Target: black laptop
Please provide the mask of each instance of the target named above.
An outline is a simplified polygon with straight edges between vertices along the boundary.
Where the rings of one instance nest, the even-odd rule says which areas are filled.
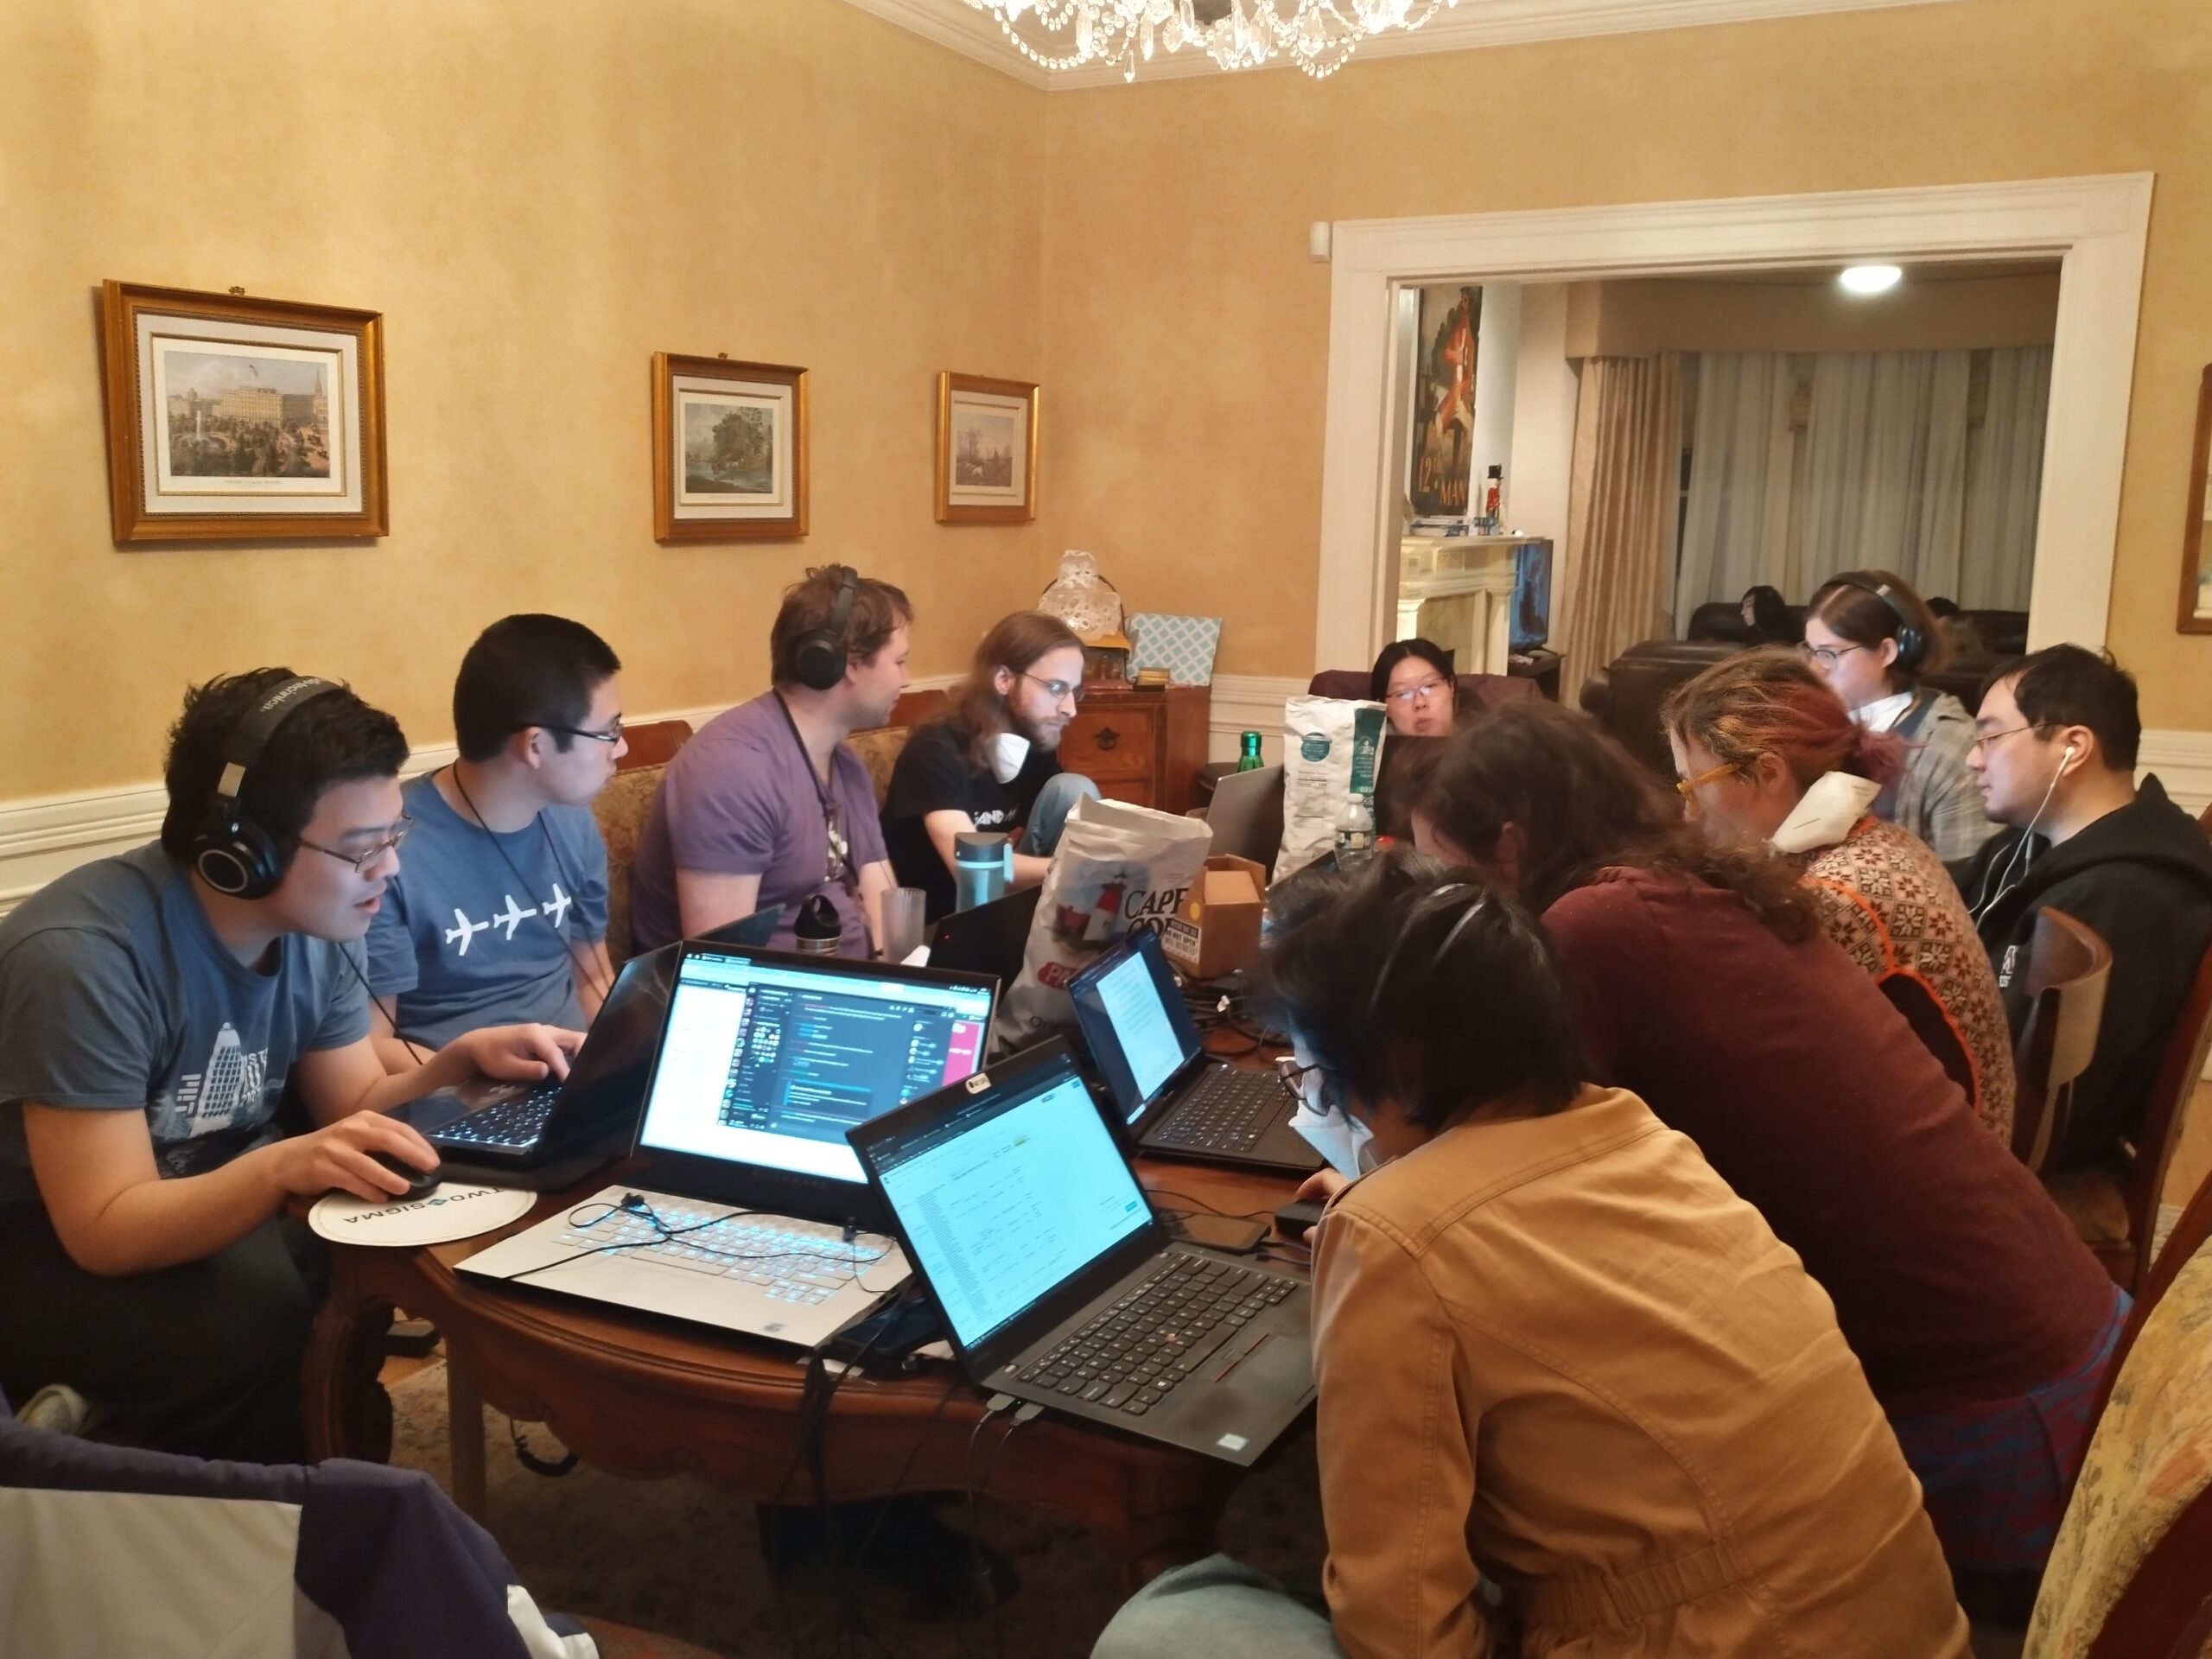
[[[1020,973],[1042,887],[1041,884],[1013,892],[983,905],[944,915],[936,925],[930,944],[930,965],[937,968],[990,975],[999,979],[1002,987],[1011,984]]]
[[[1325,1160],[1288,1124],[1296,1106],[1273,1071],[1228,1065],[1208,1058],[1154,932],[1140,930],[1070,979],[1068,988],[1079,1028],[1109,1090],[1123,1137],[1131,1148],[1175,1157],[1303,1174],[1320,1169]]]
[[[418,1129],[446,1160],[518,1170],[536,1169],[569,1154],[605,1145],[609,1151],[626,1149],[643,1102],[669,1000],[679,946],[672,944],[633,957],[621,967],[565,1078],[536,1084],[480,1078],[421,1097],[393,1110],[392,1116]],[[703,937],[716,943],[764,944],[782,918],[779,904],[728,924]]]
[[[907,1257],[936,1300],[963,1367],[976,1385],[1170,1446],[1249,1466],[1300,1417],[1313,1400],[1310,1289],[1303,1279],[1176,1243],[1160,1223],[1084,1084],[1067,1045],[1057,1038],[849,1131],[848,1136],[890,1214]]]

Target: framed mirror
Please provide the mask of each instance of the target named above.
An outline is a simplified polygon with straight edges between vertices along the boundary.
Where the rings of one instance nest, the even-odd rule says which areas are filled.
[[[2212,366],[2207,367],[2201,385],[2188,495],[2177,627],[2183,632],[2212,633],[2212,535],[2207,535],[2208,519],[2212,519],[2212,480],[2208,480],[2208,457],[2212,455]]]

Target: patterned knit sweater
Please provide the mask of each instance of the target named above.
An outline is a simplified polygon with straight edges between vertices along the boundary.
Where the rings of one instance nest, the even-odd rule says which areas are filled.
[[[1943,865],[1927,844],[1906,830],[1870,816],[1861,818],[1840,842],[1798,855],[1822,908],[1826,931],[1904,1008],[1925,1041],[1960,1080],[1983,1122],[2009,1146],[2014,1107],[2015,1079],[2009,1027],[1990,962],[1958,891]]]

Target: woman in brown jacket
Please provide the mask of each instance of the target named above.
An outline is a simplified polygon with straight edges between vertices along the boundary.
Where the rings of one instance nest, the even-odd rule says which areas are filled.
[[[1309,876],[1264,968],[1281,1021],[1314,1062],[1300,1077],[1311,1103],[1347,1103],[1384,1161],[1334,1199],[1317,1231],[1314,1336],[1328,1617],[1305,1609],[1262,1577],[1219,1556],[1159,1580],[1121,1612],[1099,1641],[1098,1659],[1203,1652],[1209,1659],[1479,1656],[1516,1627],[1522,1656],[1951,1659],[1967,1653],[1967,1629],[1913,1480],[1821,1291],[1753,1210],[1631,1093],[1586,1086],[1568,1001],[1545,946],[1517,906],[1434,862],[1399,852],[1351,876]]]

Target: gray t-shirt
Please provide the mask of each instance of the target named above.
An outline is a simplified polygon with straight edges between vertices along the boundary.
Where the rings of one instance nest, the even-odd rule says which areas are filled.
[[[675,870],[760,876],[757,907],[785,906],[773,948],[790,949],[799,906],[817,891],[827,895],[842,918],[840,954],[866,957],[872,950],[859,902],[830,872],[825,810],[809,763],[772,691],[716,716],[680,749],[663,778],[632,864],[632,944],[639,950],[656,948],[679,937]],[[849,838],[853,872],[887,858],[872,782],[864,765],[850,748],[841,744],[834,753],[829,791]]]
[[[581,806],[549,806],[525,829],[497,836],[452,809],[429,776],[405,786],[405,810],[416,821],[367,938],[369,986],[397,1017],[398,1032],[420,1047],[441,1047],[465,1033],[488,1026],[532,1021],[583,1028],[570,945],[595,943],[606,934],[607,856],[591,811]]]
[[[266,1141],[291,1065],[303,1052],[351,1045],[370,1029],[365,993],[345,955],[359,963],[360,949],[293,933],[278,940],[274,972],[262,973],[240,963],[215,935],[183,866],[155,844],[78,868],[44,887],[0,923],[0,1204],[36,1199],[22,1122],[24,1100],[60,1108],[143,1111],[164,1177],[201,1173]]]

